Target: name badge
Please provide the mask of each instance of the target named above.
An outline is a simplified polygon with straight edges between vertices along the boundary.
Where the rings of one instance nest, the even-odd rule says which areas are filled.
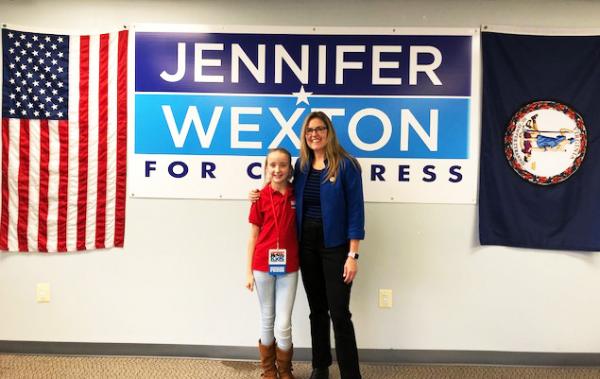
[[[286,249],[269,249],[268,253],[269,265],[269,273],[272,275],[281,275],[286,273],[287,254]]]

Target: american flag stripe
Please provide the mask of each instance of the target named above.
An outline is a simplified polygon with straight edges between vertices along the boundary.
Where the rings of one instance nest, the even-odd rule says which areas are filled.
[[[68,110],[69,130],[70,139],[74,142],[69,144],[69,157],[72,157],[69,163],[68,174],[69,178],[68,182],[67,237],[67,251],[73,251],[78,250],[79,220],[79,198],[80,158],[80,145],[82,142],[80,136],[82,132],[80,125],[80,85],[70,85],[68,97],[70,105]],[[69,48],[70,52],[69,83],[80,83],[80,42],[81,38],[71,38]]]
[[[17,184],[18,190],[18,222],[17,227],[18,247],[20,251],[28,251],[28,243],[27,239],[28,233],[27,229],[28,221],[29,189],[29,153],[30,149],[29,126],[29,120],[21,120],[20,134],[19,153],[18,180]]]
[[[38,245],[39,219],[38,215],[39,209],[39,186],[40,170],[41,138],[40,131],[41,125],[40,120],[29,120],[29,160],[28,183],[27,193],[28,201],[26,226],[27,230],[27,251],[38,250]]]
[[[49,120],[49,174],[48,197],[48,211],[47,228],[48,232],[47,239],[47,251],[58,251],[58,210],[59,208],[58,199],[60,175],[60,161],[59,120]]]
[[[8,155],[9,149],[9,119],[2,118],[2,173],[1,177],[2,181],[2,195],[1,193],[2,207],[0,213],[0,249],[4,250],[8,250],[8,207],[9,195],[8,184],[9,186],[8,177],[8,165],[9,159]]]
[[[68,168],[70,163],[69,150],[69,145],[70,141],[68,129],[68,121],[62,120],[58,120],[58,127],[59,153],[59,183],[57,196],[58,200],[57,232],[57,247],[58,251],[63,252],[67,251],[66,238],[67,207],[68,175]]]
[[[12,251],[56,251],[61,252],[123,246],[126,186],[127,70],[127,31],[96,36],[70,37],[69,41],[68,120],[2,118],[2,147],[1,162],[2,170],[0,224],[0,249]]]
[[[19,213],[19,189],[18,184],[19,176],[20,142],[20,119],[10,119],[8,127],[9,141],[8,145],[10,148],[8,157],[9,161],[8,166],[8,182],[9,194],[7,204],[8,202],[8,248],[13,251],[18,250],[19,246],[17,238],[17,224]]]
[[[90,36],[89,63],[89,71],[88,100],[87,104],[88,110],[88,137],[87,186],[86,234],[85,243],[86,249],[93,249],[95,244],[95,231],[97,194],[98,172],[98,163],[99,123],[99,64],[100,56],[99,51],[100,45],[98,36]]]
[[[89,127],[88,106],[89,84],[89,61],[90,39],[87,35],[80,38],[80,59],[79,68],[80,72],[79,83],[79,129],[80,133],[79,144],[79,175],[77,215],[77,250],[86,250],[86,231],[87,193],[88,181],[87,174],[88,166],[88,141]]]
[[[38,245],[37,250],[43,252],[47,252],[47,233],[48,203],[49,170],[50,141],[48,120],[41,120],[40,125],[40,175],[39,194],[38,237]]]
[[[118,99],[117,110],[117,154],[116,170],[117,178],[116,182],[115,217],[115,232],[114,245],[118,247],[122,247],[124,243],[125,221],[126,178],[127,146],[127,109],[128,105],[127,98],[127,63],[128,31],[120,31],[118,41],[118,80],[117,95]]]
[[[107,178],[106,174],[107,164],[107,138],[108,116],[108,46],[109,34],[100,35],[100,46],[99,50],[100,54],[99,63],[99,100],[98,98],[99,110],[98,143],[98,157],[97,161],[98,165],[97,186],[97,208],[95,224],[95,248],[103,248],[105,244],[105,231]]]
[[[116,182],[116,169],[117,119],[117,91],[118,77],[114,71],[108,70],[107,103],[107,134],[106,187],[106,205],[105,218],[108,220],[115,218]],[[118,63],[118,45],[119,36],[116,32],[110,35],[110,42],[108,46],[108,67],[116,67]],[[105,236],[102,242],[104,246],[114,243],[114,227],[109,228],[105,227]]]

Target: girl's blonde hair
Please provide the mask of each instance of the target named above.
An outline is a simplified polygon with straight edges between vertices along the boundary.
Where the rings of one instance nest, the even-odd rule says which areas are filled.
[[[325,182],[336,176],[339,168],[343,161],[343,158],[348,158],[352,163],[356,167],[360,170],[360,166],[357,160],[348,153],[345,150],[339,143],[334,127],[329,117],[323,111],[316,111],[310,113],[305,119],[302,126],[300,136],[300,141],[301,145],[299,158],[301,171],[306,172],[309,168],[309,163],[314,154],[306,142],[306,130],[310,121],[316,118],[320,119],[324,124],[327,129],[327,136],[325,150],[325,158],[327,161],[327,169]]]
[[[270,177],[268,177],[267,173],[268,163],[268,159],[271,154],[275,152],[279,152],[284,154],[287,156],[288,160],[289,171],[287,181],[288,179],[288,183],[293,176],[293,174],[292,157],[290,152],[287,149],[279,147],[277,148],[269,149],[269,150],[265,158],[264,169],[264,173],[263,177],[264,177],[265,184],[269,182],[270,182]]]

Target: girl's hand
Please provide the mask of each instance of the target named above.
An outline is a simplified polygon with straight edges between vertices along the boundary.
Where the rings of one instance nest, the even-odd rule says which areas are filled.
[[[247,273],[246,283],[245,286],[248,290],[252,292],[254,287],[254,278],[252,273],[250,272],[251,273]]]
[[[353,281],[356,276],[358,269],[358,265],[357,260],[349,256],[346,260],[343,273],[344,283],[349,284]]]
[[[254,203],[259,200],[260,196],[260,191],[257,189],[255,189],[250,191],[248,196],[248,200]]]

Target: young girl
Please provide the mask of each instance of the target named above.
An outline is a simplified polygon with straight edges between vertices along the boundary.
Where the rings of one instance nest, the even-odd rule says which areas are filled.
[[[290,181],[292,174],[291,154],[285,149],[277,148],[269,151],[265,161],[266,186],[260,191],[260,199],[252,204],[248,221],[252,224],[248,247],[248,261],[246,286],[251,292],[256,285],[261,311],[261,324],[260,339],[258,345],[264,378],[293,379],[291,360],[293,353],[293,347],[291,339],[291,315],[295,298],[298,278],[298,244],[296,234],[295,196]]]

